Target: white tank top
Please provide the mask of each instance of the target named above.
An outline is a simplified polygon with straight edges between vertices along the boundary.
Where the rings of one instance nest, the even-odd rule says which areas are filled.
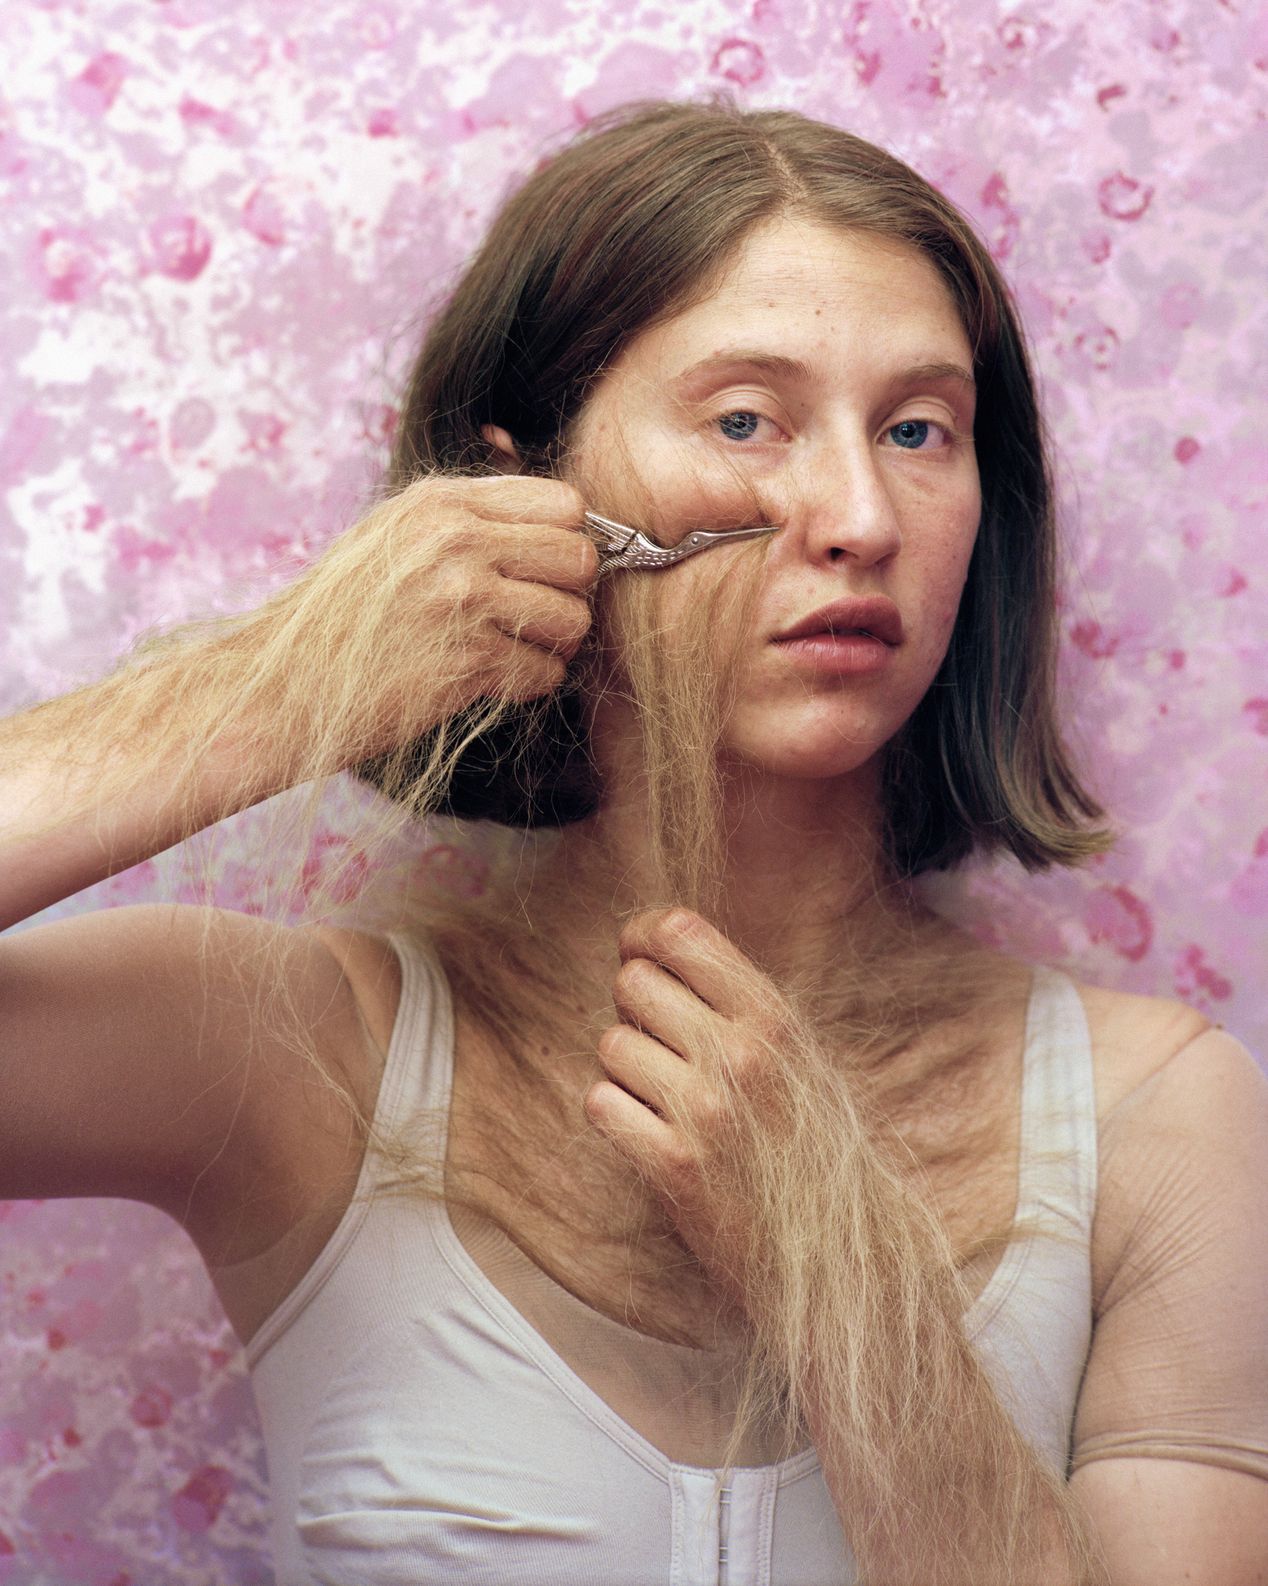
[[[716,1471],[691,1453],[725,1443],[717,1356],[644,1336],[594,1312],[531,1264],[505,1236],[458,1231],[443,1204],[397,1195],[374,1197],[377,1161],[367,1152],[353,1201],[319,1257],[253,1339],[246,1352],[265,1436],[272,1495],[272,1537],[278,1586],[690,1586],[849,1586],[855,1567],[813,1449],[731,1471],[720,1494]],[[1018,1214],[1061,1236],[1010,1245],[987,1287],[965,1313],[964,1327],[1005,1406],[1038,1452],[1066,1475],[1075,1402],[1092,1332],[1090,1234],[1096,1193],[1097,1137],[1090,1041],[1079,995],[1064,974],[1035,971],[1025,1037]],[[447,1117],[453,1070],[453,1013],[446,978],[427,947],[397,936],[404,983],[376,1109],[377,1124],[389,1134],[425,1108]],[[670,1430],[653,1430],[657,1406],[672,1410]]]

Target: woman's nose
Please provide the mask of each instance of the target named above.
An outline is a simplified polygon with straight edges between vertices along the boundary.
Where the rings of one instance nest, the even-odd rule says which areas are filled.
[[[886,479],[883,463],[866,445],[858,447],[839,447],[818,457],[790,493],[791,518],[802,525],[804,555],[816,562],[842,563],[851,561],[868,568],[896,555],[903,541],[898,513]]]

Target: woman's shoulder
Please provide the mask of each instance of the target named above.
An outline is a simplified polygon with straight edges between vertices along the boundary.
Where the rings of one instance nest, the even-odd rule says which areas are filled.
[[[1249,1062],[1245,1049],[1207,1015],[1176,998],[1130,992],[1094,983],[1058,966],[1046,966],[1064,973],[1076,990],[1085,1017],[1091,1052],[1098,1122],[1103,1122],[1125,1101],[1164,1069],[1170,1069],[1173,1083],[1199,1084],[1210,1065],[1221,1060]],[[1024,986],[1023,997],[1028,1000],[1036,965],[993,948],[985,951],[1001,985]]]
[[[1097,1095],[1097,1116],[1101,1122],[1164,1070],[1168,1070],[1174,1083],[1200,1084],[1209,1067],[1234,1047],[1244,1056],[1244,1047],[1202,1012],[1175,998],[1134,993],[1089,983],[1072,976],[1087,1020]]]
[[[1000,1027],[1002,1044],[1011,1051],[1034,991],[1036,970],[1058,971],[1073,983],[1085,1016],[1092,1059],[1098,1120],[1104,1120],[1115,1107],[1189,1046],[1209,1032],[1221,1033],[1209,1018],[1178,999],[1132,993],[1088,982],[1060,965],[1040,965],[997,946],[984,944],[954,925],[948,938],[955,955],[952,962],[963,969],[958,979],[982,986],[988,1008],[1004,1010],[998,1017],[992,1012],[992,1022]]]
[[[1096,1220],[1092,1244],[1094,1303],[1097,1317],[1126,1297],[1142,1296],[1138,1324],[1146,1337],[1159,1306],[1176,1316],[1192,1300],[1194,1317],[1209,1317],[1209,1293],[1225,1291],[1234,1268],[1239,1288],[1250,1266],[1240,1225],[1261,1227],[1268,1154],[1268,1078],[1245,1044],[1206,1015],[1174,998],[1138,995],[1077,982],[1092,1036],[1098,1119],[1098,1180]]]

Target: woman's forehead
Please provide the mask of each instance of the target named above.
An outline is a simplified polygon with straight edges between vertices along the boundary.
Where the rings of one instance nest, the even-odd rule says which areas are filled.
[[[832,227],[800,218],[768,223],[746,238],[713,289],[682,310],[630,340],[611,370],[673,384],[683,395],[696,375],[706,380],[728,363],[750,363],[778,376],[782,359],[790,376],[798,366],[876,358],[914,364],[954,363],[971,370],[969,343],[954,299],[934,264],[915,248],[898,240]]]

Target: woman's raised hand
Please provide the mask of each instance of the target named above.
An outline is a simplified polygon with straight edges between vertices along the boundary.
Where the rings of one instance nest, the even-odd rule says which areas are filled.
[[[585,503],[574,487],[561,481],[518,476],[475,478],[438,474],[421,477],[373,509],[338,540],[276,605],[278,615],[309,630],[317,663],[349,668],[365,705],[343,756],[347,764],[390,752],[485,696],[520,701],[548,694],[559,687],[592,622],[588,594],[598,570],[597,548],[582,530]],[[332,625],[323,614],[338,613]]]
[[[597,550],[582,529],[584,503],[570,484],[521,476],[477,478],[438,474],[421,478],[368,512],[294,581],[248,615],[165,634],[140,658],[99,683],[0,723],[0,929],[287,788],[356,766],[418,738],[484,696],[522,702],[558,688],[591,623],[587,594],[597,574]]]

